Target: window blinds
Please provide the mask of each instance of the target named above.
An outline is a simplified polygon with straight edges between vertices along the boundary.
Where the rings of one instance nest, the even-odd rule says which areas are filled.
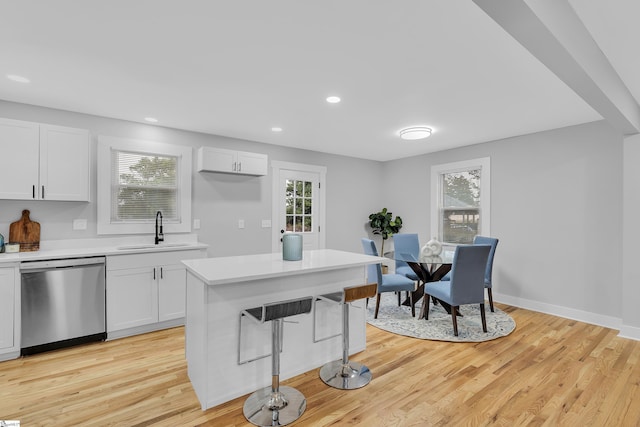
[[[151,153],[137,153],[118,150],[114,150],[111,164],[112,190],[111,222],[146,222],[155,220],[156,211],[162,211],[164,221],[179,220],[179,188],[177,168],[178,158],[173,156],[159,155]]]

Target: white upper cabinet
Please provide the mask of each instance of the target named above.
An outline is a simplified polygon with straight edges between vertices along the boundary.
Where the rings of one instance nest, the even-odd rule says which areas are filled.
[[[90,171],[90,143],[88,130],[71,128],[6,119],[0,119],[0,158],[5,159],[3,168],[7,179],[0,180],[0,199],[82,201],[89,201]]]
[[[3,175],[4,179],[0,179],[0,199],[24,199],[31,200],[36,197],[36,186],[39,180],[39,125],[35,123],[4,119],[0,119],[0,157],[2,161]]]
[[[268,174],[268,156],[265,154],[237,151],[208,147],[202,147],[198,150],[197,171],[219,172],[235,174],[254,175],[259,176]]]

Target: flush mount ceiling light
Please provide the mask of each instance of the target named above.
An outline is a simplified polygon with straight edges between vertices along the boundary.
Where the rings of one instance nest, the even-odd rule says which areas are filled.
[[[273,127],[270,129],[274,132],[282,132],[283,129],[280,127]]]
[[[151,123],[157,123],[158,121],[158,119],[151,117],[145,117],[145,119],[144,120]]]
[[[400,130],[399,133],[400,137],[405,140],[414,140],[423,139],[431,136],[432,130],[431,128],[423,126],[418,126],[414,127],[411,127]]]
[[[341,100],[341,98],[337,96],[328,96],[326,99],[327,102],[332,104],[339,103]]]
[[[16,82],[23,83],[30,83],[30,80],[27,78],[23,76],[11,74],[7,75],[6,77],[9,79]]]

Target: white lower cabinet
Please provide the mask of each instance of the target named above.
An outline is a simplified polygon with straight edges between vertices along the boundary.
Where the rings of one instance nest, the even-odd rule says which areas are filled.
[[[107,256],[106,301],[107,333],[109,339],[132,335],[184,323],[186,292],[186,270],[181,260],[206,257],[206,250],[186,250],[182,251]]]
[[[0,360],[4,360],[17,357],[19,354],[19,338],[18,321],[19,311],[18,309],[20,301],[19,294],[19,288],[18,271],[17,267],[2,267],[0,270]]]

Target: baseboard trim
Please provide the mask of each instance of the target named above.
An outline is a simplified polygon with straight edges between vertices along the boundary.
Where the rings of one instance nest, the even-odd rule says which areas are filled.
[[[179,326],[184,326],[184,322],[185,318],[181,316],[181,318],[145,325],[135,327],[121,330],[113,331],[107,331],[107,341],[141,334],[174,327]]]
[[[607,316],[581,310],[541,302],[513,296],[496,293],[494,291],[494,301],[530,310],[583,322],[622,331],[622,319],[611,316]],[[636,328],[631,329],[636,329],[635,333],[636,339],[631,336],[624,337],[640,340],[640,329]],[[623,336],[622,333],[618,336]]]
[[[619,337],[631,339],[638,341],[640,341],[640,328],[626,325],[622,325],[620,329],[620,333],[618,335]]]

